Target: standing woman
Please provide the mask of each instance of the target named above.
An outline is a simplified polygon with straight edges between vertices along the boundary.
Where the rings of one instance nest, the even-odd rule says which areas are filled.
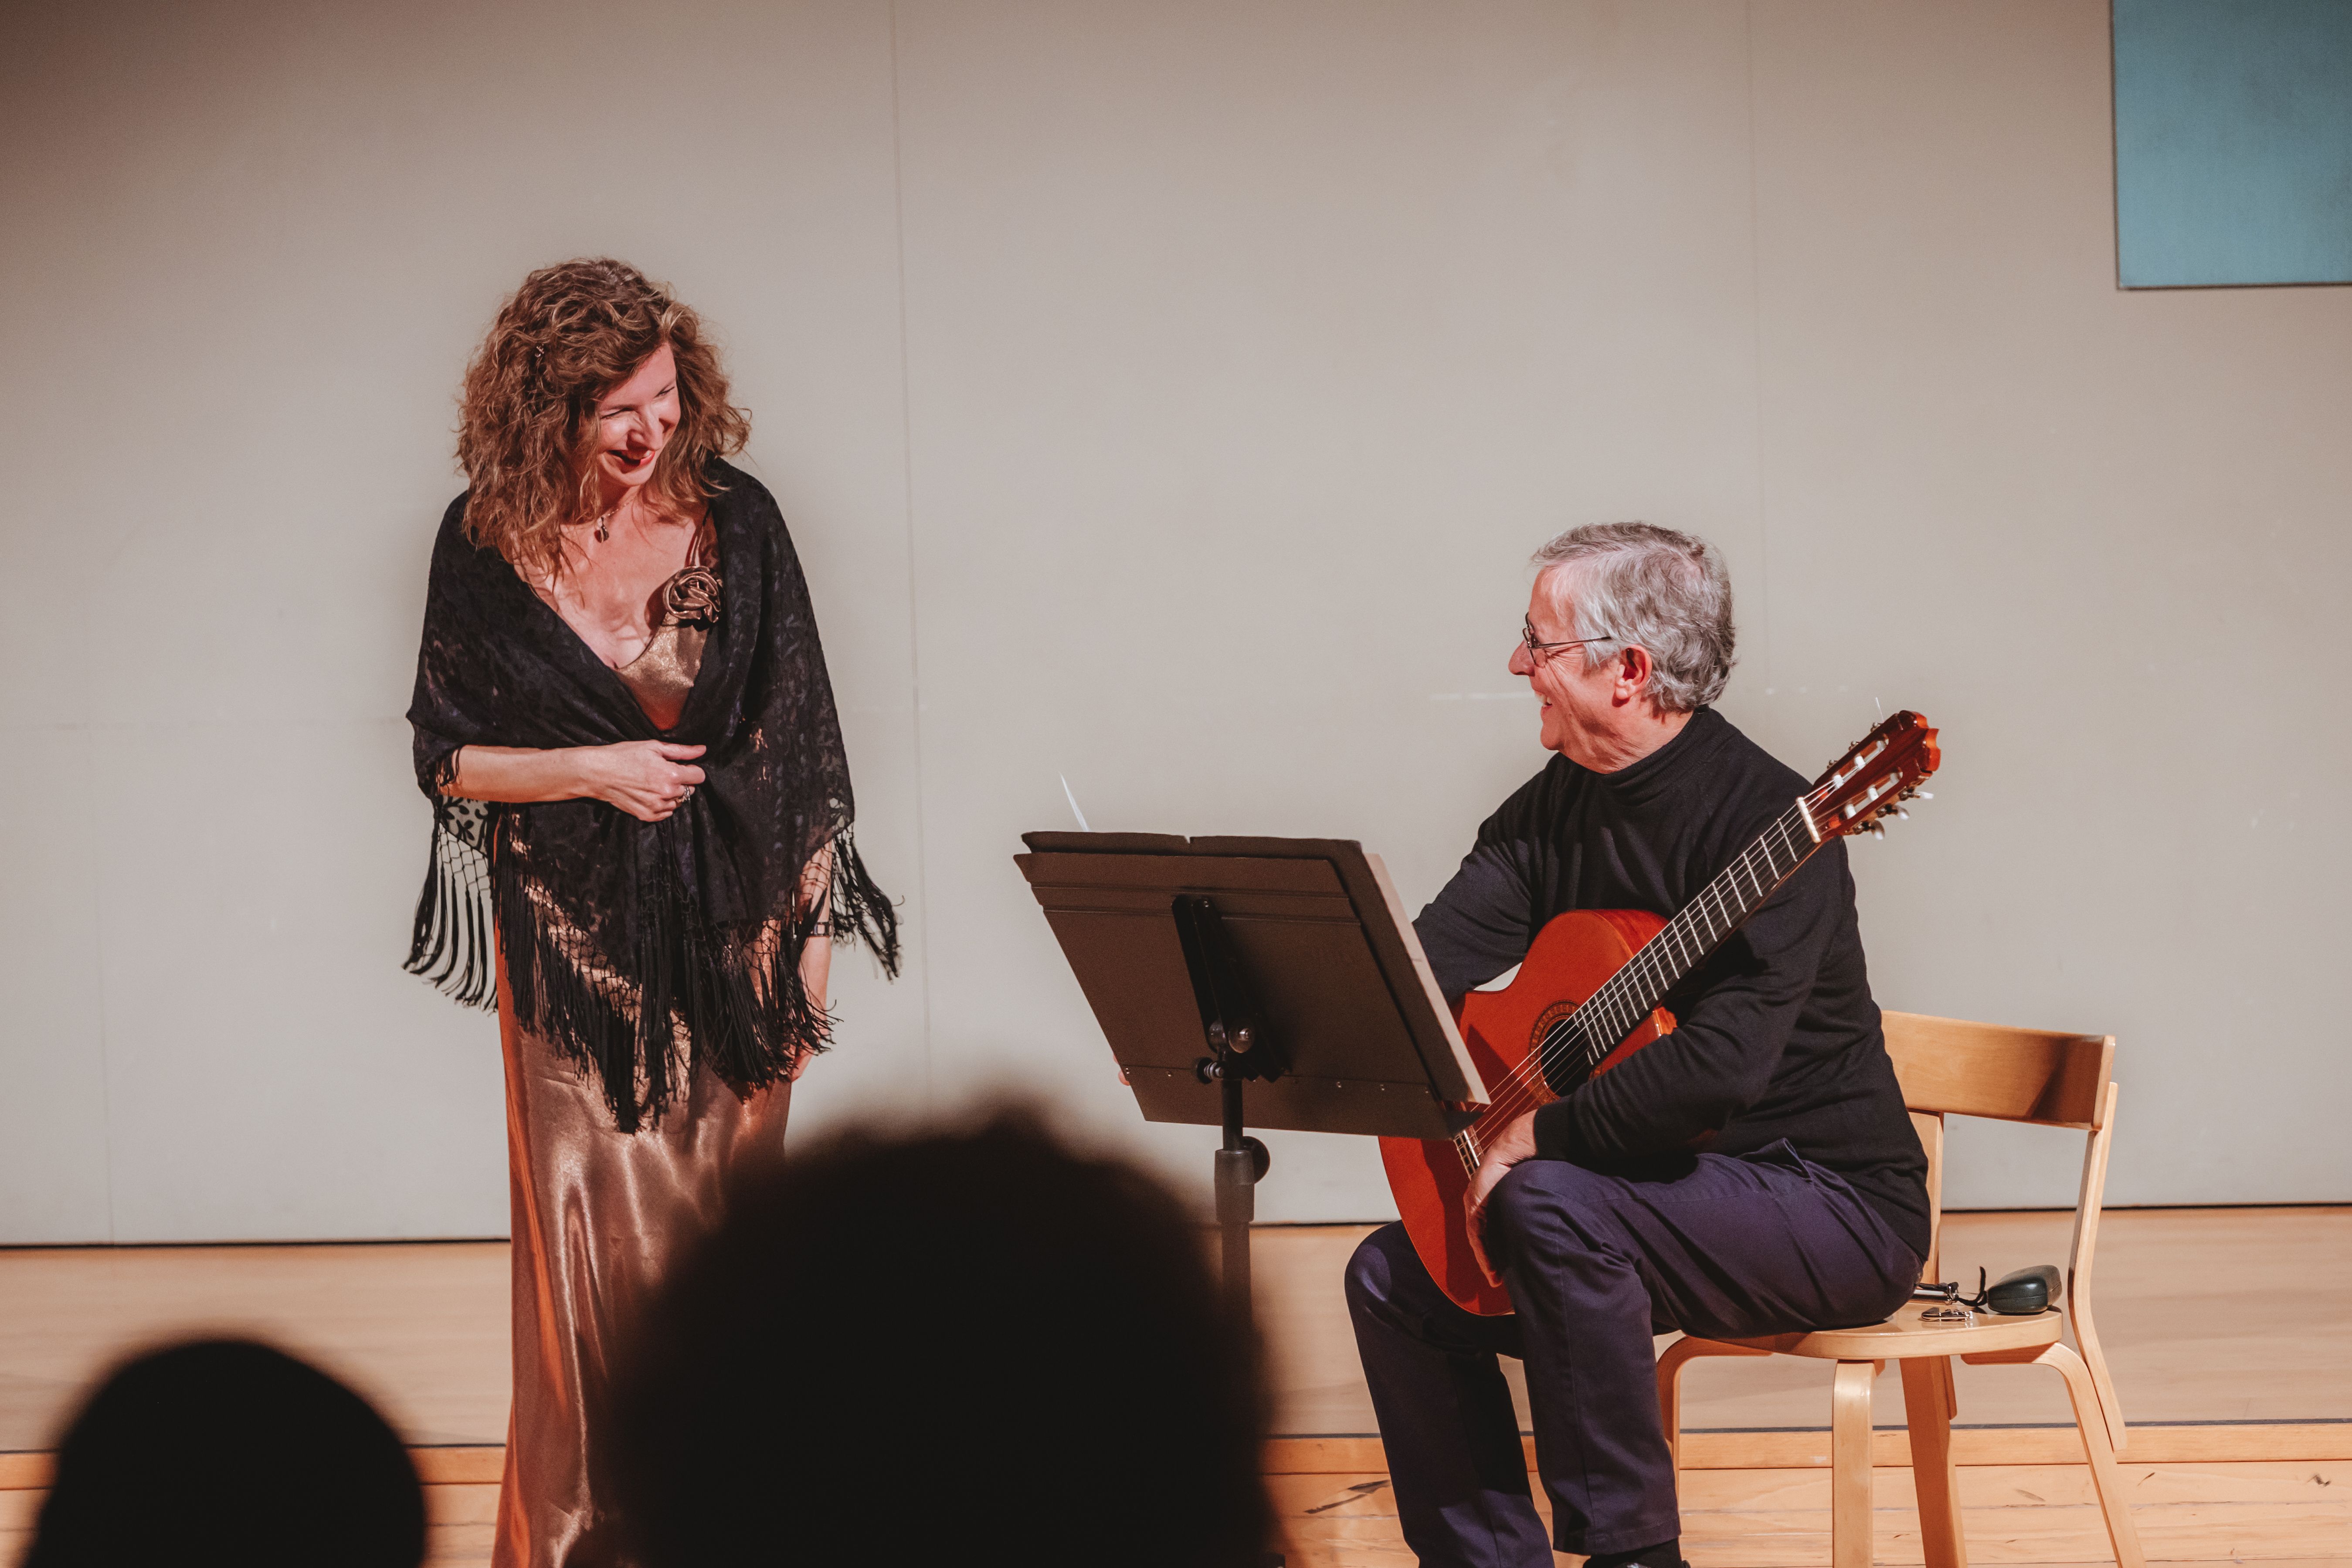
[[[458,457],[470,486],[446,510],[434,552],[412,720],[418,781],[435,805],[434,852],[407,966],[465,1003],[498,1006],[505,1057],[512,1211],[514,1394],[494,1562],[500,1568],[610,1562],[613,1528],[594,1488],[614,1355],[671,1259],[715,1220],[731,1163],[780,1147],[792,1081],[827,1043],[826,978],[834,938],[862,942],[896,974],[896,918],[850,842],[853,793],[805,583],[777,505],[761,484],[725,462],[750,433],[695,314],[625,264],[590,259],[534,271],[501,311],[465,377]]]

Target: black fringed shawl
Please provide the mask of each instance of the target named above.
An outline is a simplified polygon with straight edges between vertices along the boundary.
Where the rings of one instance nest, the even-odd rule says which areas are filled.
[[[853,791],[805,581],[779,510],[764,486],[727,464],[709,469],[722,606],[676,728],[657,731],[624,683],[496,551],[472,546],[462,531],[463,495],[447,508],[434,551],[411,719],[417,780],[436,807],[433,851],[406,967],[467,1005],[497,1005],[496,954],[502,952],[515,1018],[597,1076],[621,1131],[632,1131],[685,1090],[672,1058],[679,1043],[740,1095],[785,1078],[799,1050],[824,1048],[832,1020],[801,984],[798,961],[813,925],[828,922],[835,942],[862,941],[895,977],[898,954],[894,910],[867,876],[852,842]],[[490,805],[444,795],[460,747],[471,743],[545,749],[656,740],[703,745],[707,779],[668,819],[648,824],[597,800]],[[830,899],[803,909],[803,868],[831,845]]]

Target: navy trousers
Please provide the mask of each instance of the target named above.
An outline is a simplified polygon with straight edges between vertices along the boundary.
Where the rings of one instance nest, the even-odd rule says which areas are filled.
[[[1456,1568],[1550,1568],[1550,1545],[1580,1554],[1631,1550],[1680,1536],[1674,1479],[1655,1392],[1653,1334],[1678,1329],[1705,1338],[1741,1337],[1879,1321],[1908,1296],[1923,1263],[1838,1175],[1801,1160],[1786,1142],[1742,1158],[1691,1154],[1605,1173],[1548,1158],[1520,1163],[1489,1198],[1486,1241],[1517,1308],[1514,1316],[1479,1317],[1456,1307],[1439,1291],[1398,1224],[1367,1237],[1347,1270],[1348,1301],[1387,1455],[1404,1536],[1423,1564]],[[1524,1360],[1540,1477],[1554,1508],[1553,1542],[1548,1544],[1531,1500],[1517,1427],[1498,1354]]]

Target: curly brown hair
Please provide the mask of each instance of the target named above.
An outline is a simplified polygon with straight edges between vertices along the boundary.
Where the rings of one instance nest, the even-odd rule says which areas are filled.
[[[467,370],[462,390],[457,458],[470,483],[463,526],[476,546],[495,548],[519,568],[553,577],[564,569],[561,531],[599,510],[594,468],[597,403],[667,342],[676,360],[680,420],[646,483],[646,500],[671,516],[691,517],[712,489],[706,471],[710,459],[739,452],[749,437],[748,411],[730,405],[728,382],[697,314],[635,268],[610,258],[575,259],[531,272],[505,305]]]

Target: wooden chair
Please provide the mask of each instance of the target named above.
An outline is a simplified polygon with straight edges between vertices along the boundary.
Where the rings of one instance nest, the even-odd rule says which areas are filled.
[[[1660,1358],[1657,1378],[1665,1434],[1679,1462],[1679,1378],[1684,1366],[1699,1356],[1791,1354],[1837,1362],[1832,1397],[1832,1568],[1869,1568],[1873,1556],[1872,1385],[1885,1361],[1899,1361],[1927,1568],[1965,1568],[1967,1557],[1955,1481],[1950,1425],[1956,1411],[1951,1357],[1974,1364],[2031,1363],[2051,1366],[2063,1377],[2118,1568],[2146,1568],[2114,1458],[2126,1442],[2126,1426],[2095,1333],[2089,1290],[2116,1093],[2112,1077],[2114,1037],[2084,1037],[1887,1012],[1884,1016],[1887,1048],[1927,1155],[1932,1237],[1925,1278],[1937,1279],[1945,1116],[1960,1113],[2088,1133],[2063,1308],[2027,1318],[1979,1313],[1966,1325],[1922,1321],[1927,1302],[1908,1303],[1883,1324],[1736,1341],[1679,1340]],[[2080,1355],[2060,1340],[2063,1318],[2071,1318]]]

